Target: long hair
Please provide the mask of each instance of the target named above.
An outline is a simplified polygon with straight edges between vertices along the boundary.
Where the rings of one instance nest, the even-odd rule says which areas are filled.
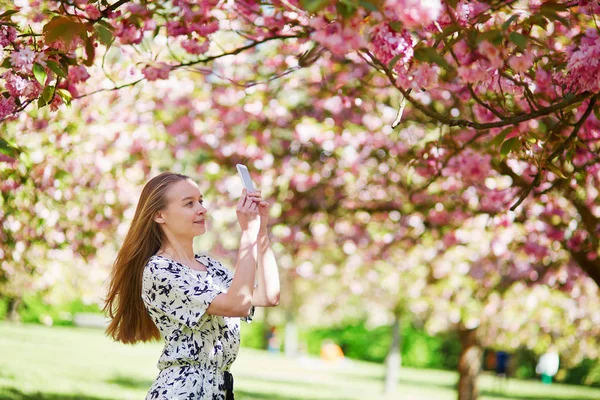
[[[156,253],[163,244],[164,234],[158,223],[154,219],[157,212],[166,207],[166,192],[170,185],[177,182],[189,178],[184,175],[169,172],[165,172],[151,179],[143,188],[130,228],[118,253],[110,274],[108,294],[103,311],[112,320],[106,330],[106,334],[115,340],[124,343],[133,344],[140,341],[160,340],[160,332],[150,317],[142,301],[142,284],[143,270],[150,257]]]

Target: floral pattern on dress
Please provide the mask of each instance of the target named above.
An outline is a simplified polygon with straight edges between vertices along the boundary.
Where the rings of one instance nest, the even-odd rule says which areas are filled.
[[[206,271],[195,270],[178,262],[162,256],[154,255],[149,260],[143,271],[142,288],[142,298],[149,315],[156,325],[165,341],[165,346],[157,364],[160,371],[146,396],[145,400],[201,399],[224,400],[226,395],[224,373],[228,371],[238,354],[240,342],[240,318],[218,316],[207,314],[206,310],[217,295],[227,292],[233,279],[233,272],[225,267],[219,262],[206,255],[195,255],[196,259],[207,267]],[[250,323],[254,310],[252,306],[250,316],[241,319]]]

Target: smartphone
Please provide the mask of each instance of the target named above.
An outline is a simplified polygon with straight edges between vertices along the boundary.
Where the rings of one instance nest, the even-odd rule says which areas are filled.
[[[248,169],[245,165],[241,164],[237,164],[236,167],[244,186],[247,190],[247,192],[251,192],[255,191],[255,189],[249,173]]]

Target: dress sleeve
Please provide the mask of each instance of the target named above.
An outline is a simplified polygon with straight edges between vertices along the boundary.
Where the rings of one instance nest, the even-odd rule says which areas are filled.
[[[221,276],[224,285],[228,290],[231,285],[234,276],[234,272],[230,269],[222,265],[222,263],[209,257],[207,257],[212,267],[216,267],[218,271],[217,275]],[[242,317],[241,320],[249,323],[251,322],[254,316],[255,311],[255,307],[251,306],[249,314],[247,317]],[[257,285],[255,282],[254,289]]]
[[[149,299],[152,305],[165,316],[176,323],[193,329],[197,329],[201,326],[203,318],[206,314],[207,309],[216,296],[222,293],[219,289],[208,280],[195,280],[190,276],[179,270],[155,266],[151,266],[146,269],[145,273],[151,274],[150,280],[152,283],[149,295]]]

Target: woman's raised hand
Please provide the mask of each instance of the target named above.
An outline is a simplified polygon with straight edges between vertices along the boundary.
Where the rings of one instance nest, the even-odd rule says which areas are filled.
[[[243,233],[246,232],[250,234],[253,239],[257,237],[261,224],[259,213],[259,206],[263,201],[260,196],[260,192],[256,191],[249,193],[244,188],[236,209],[238,221]]]

